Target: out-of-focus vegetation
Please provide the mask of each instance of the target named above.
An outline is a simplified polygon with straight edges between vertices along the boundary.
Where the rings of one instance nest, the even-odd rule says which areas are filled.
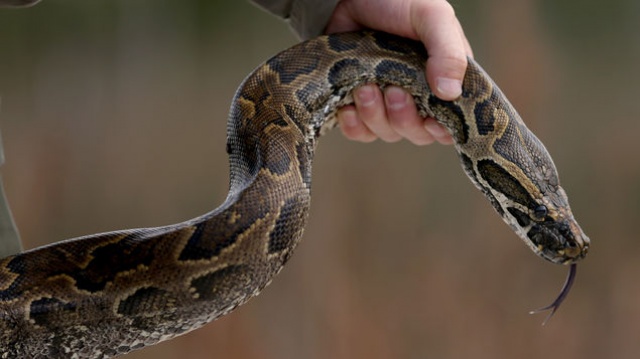
[[[461,172],[452,148],[435,145],[421,149],[407,144],[353,144],[335,132],[321,140],[315,163],[312,213],[302,245],[280,276],[255,300],[230,315],[187,336],[132,354],[127,358],[477,358],[636,358],[640,350],[640,241],[635,230],[640,218],[640,80],[640,2],[633,0],[492,0],[482,1],[460,0],[453,2],[478,58],[552,153],[577,217],[592,241],[592,252],[579,268],[576,286],[561,309],[545,327],[540,326],[544,316],[531,317],[526,311],[550,303],[561,286],[567,269],[537,259],[499,218]],[[9,199],[27,248],[74,236],[120,228],[163,225],[196,216],[218,205],[226,195],[228,170],[224,148],[227,107],[238,83],[260,62],[296,41],[284,24],[242,1],[174,0],[46,0],[31,9],[0,11],[0,68],[1,122],[7,162],[2,170]]]

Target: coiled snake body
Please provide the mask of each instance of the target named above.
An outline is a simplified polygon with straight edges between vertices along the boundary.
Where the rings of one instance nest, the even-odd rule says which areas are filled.
[[[67,240],[0,260],[0,358],[107,358],[162,341],[197,328],[233,310],[260,292],[285,265],[301,237],[310,202],[311,163],[318,136],[335,125],[335,108],[351,101],[350,93],[358,84],[400,85],[412,93],[422,114],[433,116],[452,133],[464,170],[501,216],[535,253],[555,263],[571,264],[585,256],[590,242],[575,222],[552,161],[543,145],[528,129],[496,85],[474,61],[470,59],[461,97],[452,103],[437,99],[428,88],[423,71],[427,55],[420,43],[378,32],[356,32],[317,38],[292,47],[262,64],[243,82],[234,99],[229,117],[227,151],[230,158],[230,189],[226,201],[212,212],[179,224],[162,227],[111,232]]]

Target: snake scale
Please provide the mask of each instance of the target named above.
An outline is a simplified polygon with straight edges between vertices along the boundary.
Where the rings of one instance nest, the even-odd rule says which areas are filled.
[[[464,170],[501,216],[536,254],[552,262],[571,266],[568,282],[572,281],[576,262],[586,255],[590,243],[573,217],[553,163],[543,144],[530,132],[500,90],[476,62],[470,58],[461,96],[453,102],[441,101],[429,90],[423,70],[427,56],[422,44],[380,32],[354,32],[321,37],[303,42],[271,58],[249,75],[236,92],[229,116],[226,147],[230,160],[230,190],[224,203],[209,213],[182,223],[162,227],[118,231],[65,240],[0,260],[0,358],[108,358],[163,341],[195,329],[226,314],[260,292],[284,266],[301,238],[310,202],[311,165],[318,137],[336,125],[335,111],[340,106],[352,102],[350,91],[364,83],[402,86],[412,94],[422,115],[433,116],[451,132]],[[550,309],[555,310],[568,291],[569,283]]]

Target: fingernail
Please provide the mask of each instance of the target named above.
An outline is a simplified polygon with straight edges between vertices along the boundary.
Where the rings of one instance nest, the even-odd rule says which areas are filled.
[[[437,91],[442,98],[446,100],[452,100],[460,96],[462,92],[462,82],[458,80],[449,78],[441,78],[436,78],[436,83]]]
[[[374,103],[375,99],[374,85],[365,85],[356,90],[356,96],[358,101],[357,101],[359,105],[368,106]]]
[[[384,90],[385,96],[386,106],[391,109],[399,109],[404,107],[407,103],[408,97],[406,92],[402,89],[398,87],[393,86],[389,86]]]

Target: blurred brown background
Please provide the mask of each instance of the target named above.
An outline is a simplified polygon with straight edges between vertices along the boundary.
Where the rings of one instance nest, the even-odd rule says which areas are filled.
[[[567,270],[536,258],[498,217],[460,170],[453,148],[436,145],[419,149],[406,143],[366,145],[347,141],[336,131],[322,140],[315,160],[312,214],[302,244],[284,272],[256,299],[217,322],[175,340],[128,355],[127,358],[248,358],[637,358],[640,353],[640,246],[637,227],[640,217],[640,75],[640,3],[636,0],[455,0],[454,5],[478,58],[552,153],[576,215],[592,242],[592,252],[579,268],[577,284],[561,309],[545,328],[540,325],[545,315],[529,316],[527,311],[549,303],[557,295]],[[48,0],[31,9],[0,11],[0,64],[1,126],[8,163],[1,169],[15,217],[27,248],[70,237],[121,228],[164,225],[193,217],[217,206],[226,195],[228,166],[224,149],[227,108],[237,85],[257,64],[296,41],[284,24],[243,1],[179,0]]]

